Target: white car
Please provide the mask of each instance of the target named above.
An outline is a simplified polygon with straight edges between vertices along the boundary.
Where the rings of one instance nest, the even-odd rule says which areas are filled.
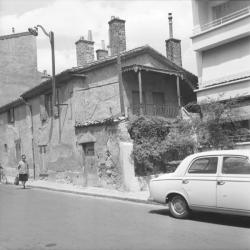
[[[187,218],[191,210],[216,212],[250,216],[250,150],[221,150],[219,151],[212,151],[193,154],[185,158],[179,165],[174,173],[164,174],[151,180],[150,185],[150,197],[155,201],[161,203],[168,203],[171,215],[177,218]]]

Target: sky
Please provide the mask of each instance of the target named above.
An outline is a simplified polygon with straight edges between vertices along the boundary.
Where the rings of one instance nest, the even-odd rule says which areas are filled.
[[[87,37],[88,30],[92,30],[93,36],[95,43],[95,50],[101,48],[101,40],[105,40],[105,44],[108,45],[108,21],[114,16],[126,20],[126,28],[127,50],[148,44],[161,53],[165,55],[165,40],[169,37],[168,28],[168,13],[172,11],[174,28],[174,38],[182,39],[182,49],[183,67],[191,72],[196,73],[196,69],[195,58],[190,38],[192,31],[192,17],[191,0],[0,0],[0,35],[12,34],[12,27],[14,27],[16,33],[27,31],[28,27],[33,27],[38,24],[42,25],[47,31],[53,31],[55,35],[55,47],[56,73],[69,68],[76,66],[76,57],[75,42],[82,36]],[[51,72],[51,56],[49,40],[41,31],[37,38],[38,60],[38,70]]]

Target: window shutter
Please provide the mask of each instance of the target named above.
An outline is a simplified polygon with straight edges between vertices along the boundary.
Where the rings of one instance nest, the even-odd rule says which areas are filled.
[[[40,118],[42,122],[46,121],[47,119],[47,115],[48,117],[47,112],[45,106],[45,95],[41,95],[40,98]]]

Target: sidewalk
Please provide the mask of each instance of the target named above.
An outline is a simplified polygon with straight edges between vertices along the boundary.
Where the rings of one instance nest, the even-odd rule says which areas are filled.
[[[120,200],[130,201],[139,203],[154,204],[156,204],[152,201],[148,200],[149,198],[149,191],[129,192],[121,191],[96,187],[86,187],[78,186],[71,184],[57,182],[53,182],[45,180],[29,180],[26,185],[28,187],[43,189],[54,191],[69,193],[90,196],[108,198]],[[11,185],[15,182],[13,177],[8,177],[8,181]]]

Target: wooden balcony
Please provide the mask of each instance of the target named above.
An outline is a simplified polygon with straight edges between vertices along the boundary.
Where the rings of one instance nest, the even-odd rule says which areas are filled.
[[[156,116],[160,116],[168,118],[176,118],[179,113],[179,109],[177,105],[166,104],[162,105],[150,104],[141,104],[143,105],[137,104],[139,105],[133,105],[132,110],[132,114],[135,115],[139,115]]]

